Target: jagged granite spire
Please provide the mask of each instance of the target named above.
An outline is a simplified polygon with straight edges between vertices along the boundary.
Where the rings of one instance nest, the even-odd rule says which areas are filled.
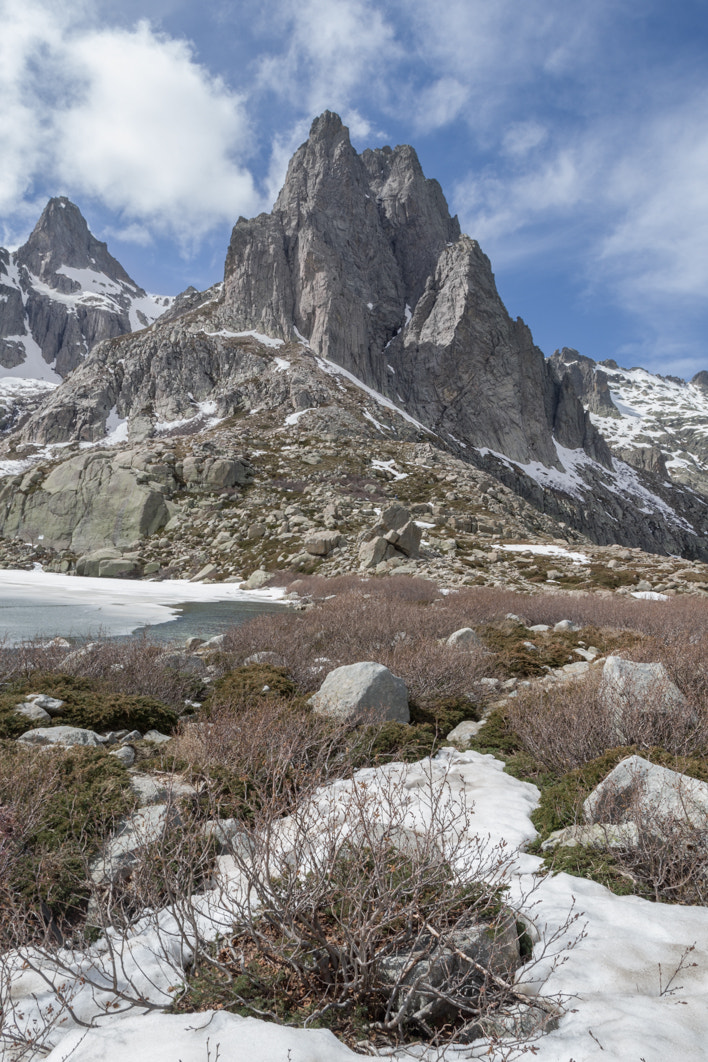
[[[309,139],[293,154],[282,190],[271,213],[249,221],[239,219],[233,232],[225,269],[225,308],[231,322],[245,328],[258,328],[289,340],[297,329],[321,355],[333,359],[369,382],[377,374],[380,353],[405,320],[405,308],[433,267],[442,248],[460,232],[456,220],[451,218],[438,183],[424,178],[413,148],[384,149],[359,156],[351,145],[348,131],[338,116],[327,111],[313,122]],[[408,216],[415,218],[416,238],[399,236]],[[408,158],[408,165],[399,165],[402,153]],[[403,193],[397,202],[396,187]]]
[[[302,334],[317,353],[334,361],[389,396],[430,427],[467,445],[492,448],[517,461],[559,465],[552,435],[569,448],[581,447],[606,465],[611,459],[573,392],[559,385],[523,322],[511,320],[498,294],[489,262],[474,240],[461,236],[458,220],[450,216],[439,182],[426,179],[414,149],[408,145],[356,152],[339,117],[327,111],[313,122],[308,140],[295,152],[273,211],[250,221],[240,218],[234,228],[225,268],[225,314],[232,327],[261,330],[287,339]]]
[[[134,282],[116,259],[108,252],[107,245],[94,237],[78,207],[64,196],[50,199],[28,240],[17,252],[17,265],[26,267],[29,272],[44,283],[58,291],[67,293],[80,289],[79,282],[58,271],[65,267],[75,270],[88,270],[103,274],[111,280],[130,286],[143,297],[146,293]]]

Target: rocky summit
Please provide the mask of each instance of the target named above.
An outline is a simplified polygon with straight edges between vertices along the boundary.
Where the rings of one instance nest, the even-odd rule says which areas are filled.
[[[144,327],[153,322],[173,301],[169,297],[150,296],[133,281],[120,264],[91,233],[79,209],[64,196],[50,200],[26,243],[14,253],[0,247],[0,366],[4,370],[20,370],[15,375],[58,381],[74,369],[98,342]]]
[[[583,549],[588,564],[599,562],[598,549],[617,547],[679,559],[654,580],[668,586],[685,560],[708,561],[708,515],[704,474],[686,472],[686,450],[704,462],[705,416],[659,437],[650,425],[627,446],[614,427],[630,419],[627,387],[642,391],[639,378],[565,350],[546,360],[522,319],[511,319],[499,296],[489,261],[475,240],[461,233],[437,182],[425,177],[413,147],[401,146],[356,152],[338,115],[326,112],[314,121],[309,138],[294,154],[273,212],[235,222],[221,282],[204,293],[188,289],[156,319],[139,306],[146,297],[88,230],[77,208],[64,199],[51,201],[24,249],[2,258],[8,296],[0,309],[24,314],[3,330],[28,329],[17,348],[40,344],[43,364],[73,369],[57,388],[33,395],[33,408],[20,424],[9,415],[0,462],[0,525],[5,563],[28,563],[31,558],[66,571],[120,570],[144,575],[264,579],[277,568],[337,572],[403,569],[455,581],[509,581],[512,555],[496,551],[504,540]],[[41,298],[75,330],[86,326],[82,350],[49,344],[50,330],[30,332],[30,310]],[[699,381],[665,383],[686,392],[687,407],[706,387]],[[389,527],[381,515],[397,505],[406,513]],[[571,586],[594,587],[575,572]],[[517,566],[514,586],[529,583]]]

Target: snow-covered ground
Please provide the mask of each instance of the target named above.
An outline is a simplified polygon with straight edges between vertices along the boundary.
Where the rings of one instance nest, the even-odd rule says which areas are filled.
[[[704,1002],[708,988],[708,909],[654,904],[634,897],[616,897],[599,884],[567,875],[539,876],[541,859],[519,852],[511,875],[509,904],[522,907],[538,938],[533,954],[537,957],[545,941],[560,931],[560,938],[551,950],[564,961],[554,967],[551,953],[537,963],[523,994],[568,997],[559,1026],[534,1044],[537,1062],[685,1062],[705,1058],[708,1018]],[[169,909],[138,922],[127,939],[113,939],[111,950],[102,941],[85,953],[63,952],[64,970],[54,974],[45,962],[41,976],[26,965],[15,968],[13,999],[18,1023],[44,1022],[48,1007],[59,1005],[49,982],[61,981],[72,1006],[74,1018],[63,1008],[62,1023],[50,1032],[51,1062],[215,1062],[248,1062],[349,1062],[358,1056],[321,1030],[292,1030],[220,1012],[173,1016],[143,1012],[126,1001],[137,990],[155,1003],[168,1003],[185,959],[184,944]],[[462,872],[473,862],[481,839],[519,849],[536,834],[529,818],[539,795],[535,787],[505,774],[499,761],[488,755],[443,749],[434,760],[411,765],[394,765],[357,772],[354,782],[339,782],[321,791],[312,820],[315,833],[319,818],[344,813],[352,785],[364,786],[384,815],[392,781],[398,781],[406,826],[419,832],[442,805],[465,828],[458,866]],[[241,882],[229,857],[221,857],[221,887],[195,900],[202,933],[214,935],[228,925],[238,907]],[[502,1062],[504,1051],[479,1040],[468,1052],[450,1051],[447,1058],[467,1057]],[[75,1018],[99,1026],[95,1031],[76,1026]],[[420,1058],[420,1052],[402,1051],[397,1058]],[[122,958],[117,970],[108,958],[117,952]],[[115,972],[122,1001],[109,982]],[[90,985],[106,976],[103,991]],[[578,911],[581,918],[569,925],[568,915]]]

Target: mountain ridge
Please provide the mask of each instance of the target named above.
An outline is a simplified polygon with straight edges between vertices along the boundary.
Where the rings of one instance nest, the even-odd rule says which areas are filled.
[[[34,460],[71,460],[84,448],[128,447],[122,466],[177,435],[195,453],[212,437],[235,458],[254,433],[287,450],[289,436],[316,454],[320,437],[336,438],[338,446],[368,454],[373,440],[433,446],[439,453],[501,483],[545,517],[600,544],[618,543],[655,552],[708,559],[706,501],[691,485],[668,481],[657,466],[628,464],[608,447],[568,368],[544,358],[524,321],[511,318],[498,294],[490,264],[476,241],[461,233],[437,182],[425,177],[413,148],[404,145],[356,152],[339,117],[327,111],[313,122],[310,137],[295,153],[272,213],[236,221],[226,257],[223,282],[203,294],[190,289],[157,321],[137,333],[109,337],[94,349],[6,442],[7,472],[17,471],[13,482],[1,491],[7,507],[0,531],[19,536],[63,503],[48,496],[65,479],[26,472]],[[182,482],[178,475],[161,488],[167,500],[154,532],[172,520]],[[596,403],[607,402],[607,386],[595,375]],[[83,459],[74,468],[80,479],[92,464]],[[359,395],[353,403],[343,397],[352,386]],[[65,526],[56,541],[73,540]]]

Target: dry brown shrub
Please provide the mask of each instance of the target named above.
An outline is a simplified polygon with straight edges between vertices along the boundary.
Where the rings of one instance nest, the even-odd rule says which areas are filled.
[[[708,748],[708,721],[703,713],[697,713],[688,701],[684,707],[662,712],[660,689],[653,704],[643,699],[622,698],[620,716],[612,701],[602,696],[602,674],[598,671],[580,679],[522,690],[517,697],[509,700],[507,708],[509,723],[527,751],[546,768],[562,774],[581,766],[615,747],[629,745],[645,750],[660,747],[676,755],[703,755]]]
[[[104,639],[68,648],[50,643],[28,642],[15,648],[3,650],[0,660],[0,682],[7,682],[37,674],[66,674],[95,681],[112,692],[136,696],[153,697],[179,710],[192,695],[198,682],[194,676],[164,662],[165,644],[152,642],[144,635],[120,641]]]
[[[279,698],[262,698],[239,705],[217,701],[196,719],[185,722],[170,745],[170,754],[178,762],[187,764],[191,773],[202,778],[205,784],[203,796],[206,800],[229,805],[229,813],[249,817],[266,792],[273,805],[279,801],[283,810],[287,809],[299,794],[312,790],[342,772],[346,766],[337,755],[346,728],[335,726],[315,714],[295,708],[290,702]]]
[[[239,664],[255,652],[274,651],[289,670],[301,692],[308,693],[318,688],[324,675],[336,667],[371,659],[387,667],[406,681],[411,698],[420,704],[470,691],[485,669],[484,651],[454,649],[439,643],[455,630],[467,625],[464,611],[451,596],[430,601],[429,585],[421,581],[390,579],[383,585],[367,583],[325,600],[304,613],[265,615],[228,632],[225,648],[234,663]]]
[[[662,632],[646,639],[634,648],[628,655],[634,660],[645,662],[659,662],[664,664],[671,679],[680,689],[694,708],[701,716],[708,715],[708,632],[700,629],[689,631],[669,627]]]

